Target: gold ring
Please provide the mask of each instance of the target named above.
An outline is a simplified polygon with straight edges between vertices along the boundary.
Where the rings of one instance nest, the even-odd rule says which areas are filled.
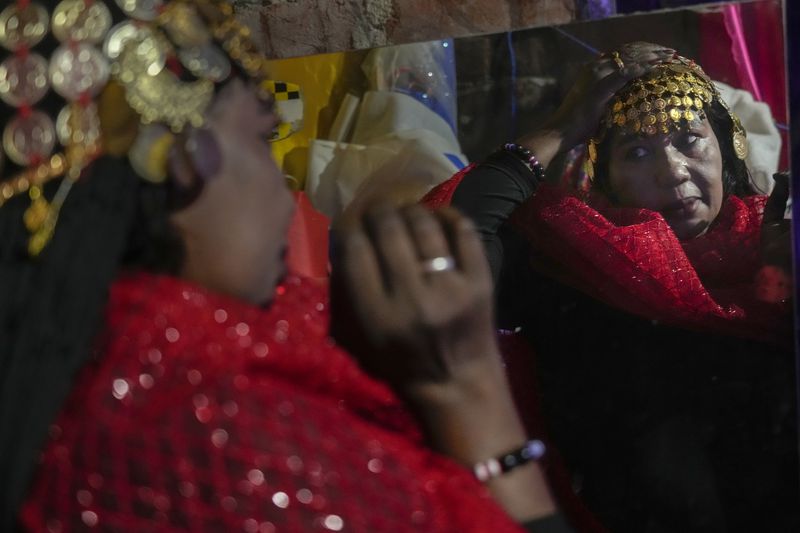
[[[625,65],[620,56],[619,52],[615,51],[613,51],[611,55],[618,69],[619,70],[620,70],[624,69]]]

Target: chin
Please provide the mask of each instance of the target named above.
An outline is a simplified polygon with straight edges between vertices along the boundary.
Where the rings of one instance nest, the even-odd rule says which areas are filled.
[[[667,221],[675,234],[679,240],[686,241],[700,236],[708,230],[710,223],[704,219],[689,219],[672,222],[673,221]]]

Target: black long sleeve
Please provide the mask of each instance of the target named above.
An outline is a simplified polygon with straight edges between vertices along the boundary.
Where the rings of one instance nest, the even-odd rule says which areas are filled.
[[[535,282],[528,266],[527,256],[530,252],[530,247],[525,239],[507,222],[512,213],[535,192],[538,183],[528,168],[516,156],[500,150],[465,175],[454,194],[451,204],[472,220],[481,237],[492,273],[495,291],[498,326],[504,329],[513,329],[519,326],[521,318],[524,313],[525,299],[518,296],[534,288],[529,286]]]
[[[536,181],[523,162],[513,155],[499,150],[465,176],[454,193],[451,204],[472,220],[483,241],[495,283],[500,279],[500,273],[511,258],[507,256],[514,251],[506,249],[513,236],[509,234],[505,224],[512,212],[535,192]]]

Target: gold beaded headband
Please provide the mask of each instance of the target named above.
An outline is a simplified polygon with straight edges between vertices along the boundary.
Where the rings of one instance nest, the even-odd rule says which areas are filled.
[[[733,146],[738,159],[745,159],[747,155],[746,133],[738,117],[731,112],[711,80],[695,62],[678,55],[670,60],[658,65],[646,74],[629,82],[610,100],[595,136],[589,140],[585,168],[590,179],[594,177],[594,165],[597,160],[597,146],[603,142],[612,128],[628,133],[649,136],[669,133],[680,130],[696,119],[703,120],[706,116],[705,110],[715,99],[729,112],[733,125]]]
[[[0,12],[0,45],[12,53],[0,63],[0,99],[17,110],[3,130],[2,143],[7,158],[23,170],[0,182],[0,207],[12,197],[27,193],[32,201],[23,218],[30,235],[28,253],[36,257],[52,238],[61,207],[72,185],[92,161],[104,153],[127,155],[143,178],[159,182],[166,178],[166,158],[175,135],[188,126],[201,127],[216,85],[230,78],[234,66],[259,84],[263,98],[273,101],[282,120],[272,139],[284,138],[301,126],[303,101],[297,85],[269,80],[266,61],[251,41],[249,29],[234,19],[232,6],[220,0],[114,0],[127,19],[112,27],[112,12],[103,0],[61,0],[50,15],[45,7],[30,0],[17,0]],[[51,89],[67,102],[55,120],[35,107]],[[50,31],[59,44],[48,60],[35,51]],[[64,176],[54,198],[49,202],[41,192],[45,182]],[[57,141],[64,149],[54,154]]]

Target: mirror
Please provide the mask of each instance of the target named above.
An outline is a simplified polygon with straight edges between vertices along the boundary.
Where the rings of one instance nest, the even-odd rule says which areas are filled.
[[[531,433],[544,437],[551,447],[546,464],[552,487],[566,513],[580,531],[647,532],[726,531],[797,531],[797,451],[791,293],[791,256],[775,252],[790,246],[781,201],[767,207],[769,228],[760,223],[767,195],[776,188],[773,173],[789,168],[782,2],[767,0],[677,9],[567,25],[274,62],[275,77],[299,84],[305,93],[305,128],[272,148],[293,182],[329,218],[387,191],[402,200],[415,201],[469,163],[482,161],[502,144],[537,131],[564,101],[583,64],[635,40],[657,43],[695,60],[714,83],[704,99],[702,78],[685,76],[695,68],[686,62],[665,96],[681,98],[663,111],[681,110],[668,133],[622,135],[615,115],[624,109],[626,120],[668,121],[640,106],[656,106],[656,83],[609,115],[619,129],[606,128],[590,178],[585,170],[586,145],[567,146],[547,167],[547,183],[520,195],[513,184],[488,208],[478,187],[465,194],[468,176],[457,188],[454,204],[498,221],[494,226],[479,221],[497,280],[497,312],[506,348],[509,373]],[[737,150],[736,123],[719,99],[726,101],[747,132],[748,156]],[[506,158],[483,171],[487,179],[503,179],[510,172]],[[534,178],[517,169],[518,180]],[[679,229],[687,219],[692,230]]]

